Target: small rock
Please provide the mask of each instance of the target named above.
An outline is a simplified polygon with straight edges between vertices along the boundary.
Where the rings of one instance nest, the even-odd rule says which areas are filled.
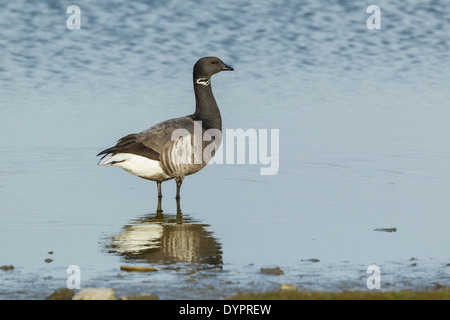
[[[75,296],[71,299],[74,300],[115,300],[114,292],[112,289],[106,288],[91,288],[87,289],[83,289],[75,294]]]
[[[280,290],[291,291],[297,291],[297,287],[296,285],[286,284],[281,284],[280,289]]]
[[[278,267],[274,267],[276,268],[261,268],[261,272],[262,274],[273,275],[281,275],[285,273]]]
[[[395,228],[377,228],[373,230],[375,231],[390,232],[396,232],[397,230],[397,228],[393,227]]]
[[[121,266],[120,269],[124,271],[131,272],[129,271],[142,272],[154,272],[158,270],[154,268],[145,267],[142,267],[126,266]]]
[[[49,258],[48,258],[44,260],[46,263],[51,263],[53,260]]]
[[[300,261],[304,261],[316,263],[320,261],[320,260],[315,258],[311,258],[311,259],[302,260]]]
[[[72,299],[74,295],[74,291],[71,289],[66,288],[62,288],[54,291],[50,296],[46,297],[46,300],[70,300]]]
[[[49,251],[48,254],[52,255],[54,252],[53,251]]]
[[[14,266],[12,265],[3,265],[5,266],[1,266],[0,269],[5,271],[9,270],[13,270],[14,268]]]

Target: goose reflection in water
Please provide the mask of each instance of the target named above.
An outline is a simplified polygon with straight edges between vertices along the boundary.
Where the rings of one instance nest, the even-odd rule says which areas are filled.
[[[179,198],[177,201],[177,214],[163,214],[161,206],[161,198],[159,198],[156,212],[135,220],[129,225],[124,226],[121,233],[111,238],[108,246],[111,252],[117,253],[129,260],[151,263],[199,263],[216,267],[222,267],[222,255],[221,246],[213,236],[211,232],[206,230],[209,225],[199,223],[193,219],[181,213]]]

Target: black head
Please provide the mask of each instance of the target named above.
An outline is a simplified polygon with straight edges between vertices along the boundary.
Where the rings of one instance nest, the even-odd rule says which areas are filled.
[[[204,57],[199,59],[195,65],[193,71],[194,79],[198,79],[202,78],[205,79],[209,79],[213,75],[219,72],[224,71],[233,71],[234,69],[226,64],[220,59],[216,57]]]

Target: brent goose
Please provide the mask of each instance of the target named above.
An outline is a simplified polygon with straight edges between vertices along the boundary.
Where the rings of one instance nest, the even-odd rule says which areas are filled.
[[[116,145],[101,152],[97,156],[104,155],[98,165],[111,165],[123,168],[128,172],[142,178],[157,182],[158,198],[162,198],[161,183],[174,178],[177,186],[176,200],[180,198],[180,188],[185,176],[192,174],[202,169],[214,155],[221,143],[222,122],[220,112],[211,88],[211,76],[221,71],[233,71],[234,69],[224,63],[217,57],[205,57],[198,60],[193,69],[193,80],[196,103],[195,113],[179,118],[167,120],[153,126],[148,129],[137,134],[130,134],[118,140]],[[202,148],[200,162],[196,152],[198,144]],[[204,138],[211,128],[213,133],[209,138]],[[204,156],[202,152],[209,149],[209,157]],[[195,142],[199,137],[201,144]],[[210,144],[215,148],[208,147]]]

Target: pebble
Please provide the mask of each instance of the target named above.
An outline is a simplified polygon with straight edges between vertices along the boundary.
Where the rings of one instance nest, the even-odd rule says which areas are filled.
[[[12,265],[4,265],[0,267],[0,269],[5,271],[9,270],[13,270],[14,268],[14,266]]]
[[[297,291],[297,287],[296,285],[288,284],[281,284],[280,289],[280,290],[287,291]]]
[[[145,272],[154,272],[158,270],[154,268],[145,267],[141,267],[127,266],[121,266],[120,269],[124,271],[128,271]]]
[[[261,272],[262,274],[273,275],[281,275],[285,273],[278,267],[274,267],[276,268],[261,268]]]
[[[72,300],[115,300],[115,298],[113,289],[105,288],[90,288],[88,289],[83,289],[78,292],[73,296]]]
[[[46,300],[72,300],[72,299],[74,295],[74,291],[71,289],[66,288],[62,288],[60,289],[56,289],[52,294],[47,297],[46,296]]]
[[[396,232],[397,230],[397,228],[393,227],[395,228],[377,228],[373,230],[375,231],[390,232]]]
[[[300,260],[303,261],[316,263],[320,261],[321,260],[314,258],[310,258],[312,259]]]

